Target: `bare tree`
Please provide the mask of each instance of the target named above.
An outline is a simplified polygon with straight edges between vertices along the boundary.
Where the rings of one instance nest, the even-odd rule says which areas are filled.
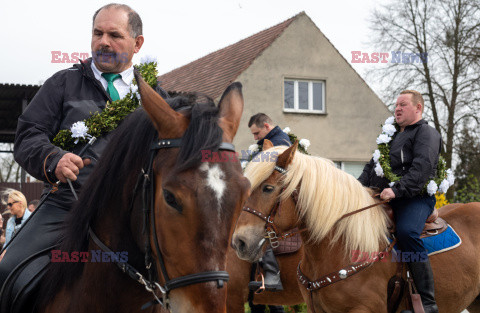
[[[396,0],[388,3],[375,10],[371,17],[371,28],[373,32],[372,43],[377,50],[392,52],[392,60],[383,67],[367,72],[367,81],[380,81],[389,85],[383,89],[382,97],[388,104],[404,89],[416,89],[424,95],[427,110],[425,116],[433,121],[435,127],[443,136],[445,147],[445,158],[448,167],[452,167],[452,158],[455,147],[464,125],[475,127],[479,125],[480,119],[480,7],[479,0]],[[395,52],[401,53],[401,61],[395,63],[394,56]],[[474,122],[467,124],[461,122],[467,118]]]
[[[13,153],[9,152],[0,152],[0,182],[20,182],[21,173],[21,169],[19,165],[15,162],[13,157]],[[0,150],[5,151],[13,151],[13,144],[1,144]]]

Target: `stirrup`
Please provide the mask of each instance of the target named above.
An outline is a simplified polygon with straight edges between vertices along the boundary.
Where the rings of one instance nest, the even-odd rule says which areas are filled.
[[[265,291],[265,284],[264,277],[262,273],[259,273],[259,274],[261,278],[261,282],[259,281],[253,281],[249,282],[248,287],[249,285],[249,290],[255,291],[254,292],[255,294],[259,294]]]

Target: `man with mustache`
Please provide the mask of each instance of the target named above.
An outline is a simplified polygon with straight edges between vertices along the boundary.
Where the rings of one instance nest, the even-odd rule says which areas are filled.
[[[80,193],[80,188],[92,171],[94,165],[100,157],[109,139],[108,135],[101,137],[81,156],[77,155],[84,145],[79,145],[69,152],[53,145],[52,140],[60,130],[70,128],[73,123],[89,118],[93,112],[103,111],[107,103],[123,98],[129,91],[134,78],[132,58],[142,47],[144,40],[142,33],[142,21],[139,15],[127,5],[119,4],[108,4],[96,11],[93,17],[91,48],[93,57],[55,74],[45,82],[18,121],[14,152],[15,160],[34,177],[45,182],[44,194],[48,193],[57,180],[61,182],[57,191],[51,194],[12,241],[0,264],[0,286],[1,288],[10,272],[23,260],[39,251],[49,248],[58,242],[62,223],[76,199],[66,179],[72,181],[76,192]],[[159,90],[163,97],[168,97],[166,92]]]

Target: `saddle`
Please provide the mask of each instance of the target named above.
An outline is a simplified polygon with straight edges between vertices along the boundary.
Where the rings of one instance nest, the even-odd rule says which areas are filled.
[[[434,236],[439,234],[443,232],[447,229],[448,225],[444,219],[440,218],[436,209],[435,208],[433,212],[427,219],[425,225],[421,234],[420,238],[424,238]],[[389,223],[388,228],[390,233],[394,233],[396,228],[395,227],[394,216],[392,207],[388,204],[383,204],[382,206],[386,213],[389,218]]]
[[[34,312],[37,295],[40,288],[40,282],[46,272],[48,265],[51,263],[50,250],[55,247],[49,247],[49,248],[41,251],[31,256],[19,264],[8,277],[0,291],[0,312],[19,313],[27,313]]]

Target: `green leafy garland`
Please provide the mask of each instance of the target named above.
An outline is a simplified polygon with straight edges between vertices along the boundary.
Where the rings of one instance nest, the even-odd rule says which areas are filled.
[[[288,135],[291,143],[295,143],[295,141],[299,140],[298,151],[299,151],[304,154],[309,155],[310,155],[307,151],[305,147],[303,144],[300,144],[301,140],[302,139],[298,139],[298,137],[294,134],[292,132],[288,132]]]
[[[432,195],[436,192],[445,193],[452,184],[453,186],[454,178],[451,170],[447,168],[444,158],[440,155],[437,166],[437,175],[433,179],[428,181],[422,189],[422,193],[428,193]],[[377,143],[379,155],[377,155],[378,159],[375,163],[380,165],[383,171],[379,174],[376,170],[378,176],[383,176],[391,182],[391,185],[403,178],[393,173],[390,163],[390,142],[392,133],[388,134],[384,132],[379,136],[388,136],[388,142],[385,142],[377,138]],[[390,124],[394,126],[397,132],[399,131],[399,127],[390,117],[385,123],[385,125]],[[375,152],[374,154],[374,161],[375,159]]]
[[[124,118],[135,110],[139,106],[140,102],[136,88],[133,89],[122,99],[114,101],[111,103],[107,102],[105,109],[103,111],[91,113],[91,115],[88,119],[84,120],[85,125],[88,129],[88,133],[89,137],[94,137],[98,138],[116,129],[120,123]],[[65,150],[71,151],[76,145],[85,144],[90,140],[87,136],[82,138],[73,138],[71,129],[63,129],[65,130],[60,130],[53,140],[53,144]],[[157,85],[157,79],[158,73],[156,68],[157,64],[156,61],[151,61],[135,66],[138,70],[146,82],[154,89]],[[137,83],[134,79],[132,84],[136,87]]]

